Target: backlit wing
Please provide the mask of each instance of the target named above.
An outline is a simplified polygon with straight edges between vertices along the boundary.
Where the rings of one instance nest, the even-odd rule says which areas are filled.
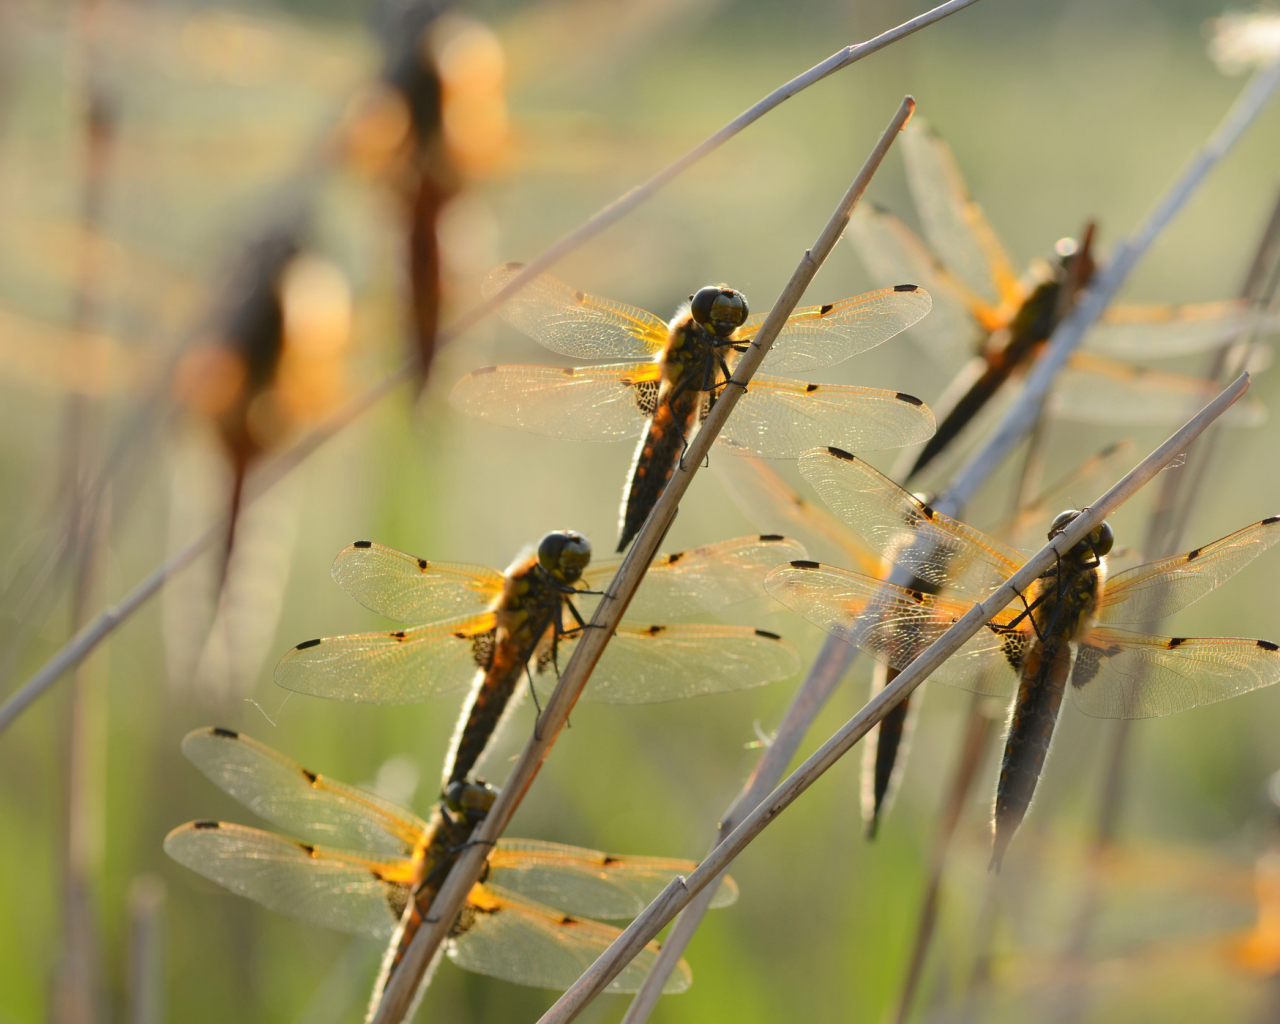
[[[639,625],[623,623],[612,638],[583,693],[583,699],[599,702],[625,704],[655,703],[748,688],[793,677],[801,666],[795,647],[775,634],[746,627],[719,625]],[[555,682],[552,665],[540,666],[539,689],[549,689]],[[561,644],[561,665],[577,641],[571,636]]]
[[[905,128],[901,137],[909,186],[928,240],[933,250],[951,273],[991,306],[1019,300],[1020,290],[1009,260],[977,203],[972,200],[950,148],[923,119],[917,116]]]
[[[388,618],[407,623],[422,623],[476,612],[486,607],[503,591],[503,576],[495,570],[481,565],[430,561],[369,541],[358,541],[342,550],[334,561],[331,571],[334,580],[362,605]]]
[[[882,344],[925,317],[932,305],[930,295],[924,288],[912,283],[896,285],[833,303],[798,308],[788,318],[761,365],[770,372],[802,372],[830,366]],[[734,335],[734,341],[748,341],[754,337],[768,316],[768,312],[751,315]]]
[[[276,751],[244,735],[226,729],[204,728],[192,731],[182,741],[182,753],[218,787],[264,819],[292,834],[330,846],[408,857],[427,828],[419,817],[373,794],[314,773]]]
[[[1070,357],[1068,364],[1057,376],[1049,403],[1050,412],[1060,417],[1080,421],[1113,424],[1176,424],[1184,422],[1216,396],[1221,388],[1211,380],[1118,362],[1089,353],[1077,352]],[[1246,396],[1225,412],[1219,421],[1235,426],[1256,426],[1266,419],[1266,409],[1259,401]]]
[[[1186,305],[1127,305],[1110,307],[1086,336],[1085,346],[1117,358],[1128,359],[1164,358],[1199,353],[1227,343],[1248,333],[1270,333],[1280,326],[1280,313],[1259,311],[1243,300]]]
[[[740,398],[716,442],[736,452],[774,458],[796,458],[811,447],[839,442],[853,450],[869,451],[906,446],[929,439],[937,426],[931,410],[919,399],[904,393],[862,387],[812,384],[756,375]]]
[[[800,471],[831,509],[874,549],[920,580],[942,590],[949,589],[968,597],[983,599],[1019,569],[1025,560],[1017,553],[979,531],[935,511],[860,460],[839,449],[820,448],[805,453],[799,461]]]
[[[567,989],[621,933],[616,928],[563,914],[495,886],[481,884],[473,887],[448,948],[448,955],[459,967],[519,984],[559,990]],[[612,992],[636,992],[654,963],[660,946],[651,942],[605,990]],[[684,991],[691,982],[691,971],[682,959],[662,990],[668,993]]]
[[[1207,545],[1185,553],[1137,566],[1108,579],[1097,612],[1098,622],[1138,625],[1153,624],[1198,600],[1233,576],[1280,539],[1280,516],[1274,516],[1243,528]]]
[[[570,368],[527,366],[484,367],[461,378],[450,393],[450,403],[462,412],[499,425],[522,429],[544,436],[583,441],[611,441],[638,437],[655,410],[659,385],[657,363],[642,363]]]
[[[589,360],[641,358],[655,354],[664,347],[668,336],[668,324],[656,316],[641,309],[584,293],[544,273],[534,279],[499,308],[498,312],[506,321],[552,351],[575,358]],[[518,263],[507,263],[492,270],[481,287],[486,298],[494,295],[524,267]]]
[[[610,855],[602,852],[534,840],[502,839],[490,856],[486,882],[567,913],[606,919],[633,919],[678,875],[686,876],[698,866],[695,861],[667,858]],[[724,907],[734,902],[738,894],[736,883],[727,876],[718,888],[712,907]]]
[[[1237,638],[1172,638],[1099,627],[1092,630],[1080,644],[1072,676],[1071,691],[1078,708],[1091,717],[1135,719],[1157,717],[1224,700],[1280,681],[1280,646],[1267,641]]]
[[[628,608],[628,615],[634,618],[682,617],[719,609],[734,603],[764,596],[763,578],[770,569],[789,560],[807,557],[804,547],[796,541],[777,535],[759,535],[730,540],[655,557]],[[622,561],[619,557],[592,563],[580,580],[585,589],[603,591],[612,580]],[[580,598],[586,608],[594,608],[594,598]]]
[[[386,941],[392,936],[409,890],[410,862],[402,858],[364,858],[341,851],[326,850],[249,827],[217,822],[192,822],[171,831],[164,841],[164,850],[175,860],[218,884],[273,911],[311,924]]]
[[[765,588],[779,601],[818,626],[900,672],[970,610],[970,604],[899,587],[860,574],[814,562],[798,562],[773,570],[766,579]],[[1019,652],[1026,634],[1021,630],[1008,631],[987,626],[979,631],[929,677],[977,693],[1006,697],[1016,691],[1017,680],[1005,651]],[[1016,609],[1005,609],[993,620],[997,627],[1004,626],[1016,615]]]
[[[487,663],[497,619],[492,612],[389,633],[364,633],[306,641],[289,652],[275,668],[275,682],[288,689],[316,696],[363,703],[388,704],[410,703],[461,690],[473,680],[476,670]]]

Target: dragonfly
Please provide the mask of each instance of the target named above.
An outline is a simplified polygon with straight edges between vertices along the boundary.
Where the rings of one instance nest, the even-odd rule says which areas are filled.
[[[901,135],[909,184],[929,244],[889,212],[864,203],[856,212],[848,233],[873,277],[883,280],[914,279],[931,292],[933,312],[914,332],[928,344],[930,356],[957,364],[976,355],[953,397],[944,399],[939,428],[918,455],[906,479],[914,479],[948,447],[1009,379],[1029,366],[1093,275],[1092,227],[1087,227],[1079,240],[1061,239],[1053,263],[1037,259],[1020,277],[978,204],[972,199],[950,148],[924,120],[916,117]],[[1212,381],[1138,366],[1122,360],[1180,356],[1206,351],[1252,331],[1272,330],[1280,324],[1278,313],[1263,314],[1242,300],[1183,305],[1118,305],[1109,308],[1058,378],[1048,408],[1058,416],[1095,422],[1137,424],[1182,422],[1218,392]],[[1237,408],[1230,422],[1254,426],[1265,416],[1261,404],[1252,402]]]
[[[996,797],[992,865],[996,871],[1032,799],[1066,690],[1086,716],[1131,719],[1161,716],[1212,703],[1280,681],[1280,645],[1258,639],[1165,637],[1124,627],[1146,628],[1208,594],[1280,539],[1280,516],[1272,516],[1188,552],[1138,566],[1108,577],[1105,562],[1115,540],[1110,524],[1100,524],[1037,579],[1030,592],[997,614],[932,676],[973,692],[1014,699]],[[1026,562],[1020,554],[971,527],[942,515],[846,451],[830,448],[810,451],[800,461],[801,472],[833,510],[875,550],[941,594],[903,587],[847,570],[801,559],[772,571],[764,584],[773,597],[900,672],[969,610],[1000,587]],[[1053,520],[1048,537],[1058,536],[1080,512],[1068,509]]]
[[[299,644],[279,662],[274,679],[285,688],[317,696],[369,703],[407,703],[473,687],[449,753],[445,784],[465,779],[478,760],[523,679],[535,695],[558,679],[559,665],[588,627],[576,602],[598,596],[616,573],[621,558],[590,564],[592,546],[582,534],[565,530],[546,534],[534,552],[519,557],[505,573],[482,565],[429,561],[370,541],[358,541],[338,554],[331,573],[340,586],[367,608],[413,628],[316,639]],[[682,617],[711,611],[763,594],[762,581],[768,570],[806,552],[801,544],[779,535],[760,534],[655,557],[628,610],[635,618],[619,625],[582,696],[587,699],[624,704],[658,702],[750,687],[791,677],[800,667],[795,648],[776,633],[739,625],[655,624],[662,617]]]
[[[488,421],[552,437],[589,441],[609,441],[640,437],[623,500],[618,552],[626,549],[671,478],[695,429],[703,421],[768,314],[751,314],[744,294],[727,286],[707,286],[694,293],[669,322],[647,311],[577,290],[549,275],[540,275],[498,310],[513,326],[556,353],[581,360],[640,359],[645,361],[570,368],[541,366],[482,367],[460,379],[449,400],[459,410]],[[838,440],[857,451],[877,450],[920,443],[934,433],[934,415],[922,401],[902,392],[801,382],[756,374],[716,442],[731,451],[773,458],[794,458],[809,447]],[[837,302],[798,308],[791,314],[764,360],[764,370],[799,373],[832,365],[882,344],[925,316],[932,304],[927,291],[912,284],[901,284]],[[485,281],[484,294],[493,295],[520,271],[521,263],[498,266]]]
[[[317,774],[258,741],[229,729],[202,728],[189,733],[182,742],[183,753],[219,788],[292,838],[251,827],[216,821],[196,821],[177,827],[166,836],[164,848],[172,858],[218,884],[274,911],[314,925],[390,942],[409,903],[427,910],[450,866],[496,795],[493,789],[463,783],[436,807],[429,822],[371,792]],[[675,876],[688,874],[697,863],[680,859],[622,856],[532,839],[500,839],[490,855],[484,879],[474,886],[448,940],[448,956],[462,968],[530,986],[564,989],[621,933],[590,918],[634,918]],[[610,987],[615,992],[635,992],[654,961],[659,946],[652,942]],[[692,982],[688,965],[682,961],[664,991],[681,992]],[[726,907],[737,898],[737,885],[727,877],[717,892],[713,906]]]

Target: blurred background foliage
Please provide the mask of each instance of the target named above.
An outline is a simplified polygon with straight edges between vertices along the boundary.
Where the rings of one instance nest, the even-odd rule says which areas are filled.
[[[340,780],[380,785],[426,812],[457,711],[456,700],[399,708],[340,705],[286,694],[270,682],[275,659],[300,639],[380,626],[330,581],[328,564],[345,543],[367,537],[426,557],[503,566],[549,529],[578,528],[610,551],[631,445],[554,442],[463,419],[443,399],[463,371],[493,362],[545,362],[549,354],[492,319],[442,349],[420,401],[403,388],[331,442],[244,520],[244,616],[269,627],[246,678],[220,688],[200,685],[181,646],[216,575],[216,552],[118,633],[85,669],[94,729],[89,850],[108,1001],[120,1020],[127,995],[130,890],[143,874],[164,880],[164,996],[172,1021],[358,1021],[379,950],[273,916],[167,861],[159,844],[170,827],[197,817],[253,822],[180,757],[179,738],[198,724],[235,727]],[[117,114],[101,231],[85,242],[78,213],[82,152],[77,8],[23,0],[0,8],[0,505],[6,693],[67,638],[70,606],[30,600],[30,565],[57,527],[58,471],[68,389],[99,393],[106,434],[120,437],[182,347],[199,337],[243,242],[291,209],[322,135],[381,66],[367,5],[340,0],[247,5],[102,1],[99,59]],[[1020,266],[1097,217],[1103,252],[1135,224],[1226,109],[1242,83],[1222,77],[1205,56],[1202,22],[1221,11],[1207,0],[989,0],[843,72],[785,104],[555,269],[574,286],[668,315],[697,286],[726,280],[763,310],[785,281],[904,91],[950,143],[976,197]],[[1232,965],[1230,935],[1254,921],[1252,862],[1277,840],[1264,780],[1279,767],[1280,692],[1267,691],[1170,719],[1136,724],[1117,848],[1086,959],[1068,975],[1056,958],[1079,897],[1109,729],[1068,709],[1038,799],[1001,877],[987,1020],[1049,1019],[1065,988],[1088,991],[1082,1020],[1260,1020],[1271,983]],[[533,0],[469,5],[464,13],[491,26],[504,51],[510,134],[449,207],[440,225],[447,320],[477,299],[479,279],[495,262],[528,258],[781,83],[832,52],[919,13],[908,3]],[[900,799],[874,845],[860,837],[855,757],[825,778],[736,865],[740,903],[709,918],[690,949],[694,988],[660,1003],[654,1020],[882,1020],[898,991],[937,807],[969,698],[937,687],[929,696]],[[513,834],[631,853],[697,857],[792,694],[788,685],[659,707],[581,706],[513,825]],[[44,1019],[60,947],[67,681],[0,739],[0,1022]],[[1125,290],[1128,300],[1191,302],[1235,294],[1280,184],[1280,105],[1273,104],[1157,244]],[[207,425],[177,412],[139,436],[112,499],[112,528],[101,598],[114,598],[223,511],[224,472]],[[352,396],[401,362],[407,333],[396,205],[387,191],[346,168],[323,184],[306,245],[347,280],[353,305],[341,392]],[[953,1019],[978,949],[995,749],[964,818],[923,996],[929,1019]],[[1260,429],[1230,433],[1193,515],[1186,546],[1202,543],[1278,510],[1275,418]],[[1168,625],[1171,633],[1279,637],[1280,573],[1265,559]],[[533,1020],[554,998],[444,965],[419,1020]],[[933,400],[946,380],[908,335],[820,377],[899,389]],[[697,478],[666,543],[668,550],[754,532],[710,472]],[[88,244],[101,260],[97,353],[110,372],[88,374],[70,341],[76,260]],[[1050,478],[1128,430],[1055,423],[1048,434]],[[808,297],[827,302],[871,287],[851,245],[839,245]],[[734,616],[793,638],[808,659],[821,641],[815,630],[764,599]],[[862,658],[812,733],[825,736],[864,702],[870,665]],[[869,196],[915,222],[896,152],[873,183]],[[996,479],[965,518],[984,526],[1004,518],[1010,478]],[[1139,497],[1113,519],[1121,545],[1141,543],[1147,502]],[[486,762],[500,780],[528,714]],[[584,1019],[617,1020],[626,1003],[607,996]],[[1253,393],[1277,407],[1276,377],[1262,375]],[[1161,434],[1134,433],[1143,451]]]

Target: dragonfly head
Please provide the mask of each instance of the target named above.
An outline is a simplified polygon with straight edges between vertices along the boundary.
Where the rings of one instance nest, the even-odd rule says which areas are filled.
[[[446,808],[455,815],[463,818],[469,822],[478,823],[485,818],[497,798],[499,791],[480,778],[473,782],[457,781],[450,784],[443,797],[443,802]]]
[[[692,317],[697,323],[713,332],[717,337],[726,338],[745,322],[749,314],[749,308],[745,296],[737,290],[722,285],[704,287],[690,297],[690,309]]]
[[[539,565],[555,579],[563,584],[571,584],[577,581],[591,559],[591,544],[581,533],[566,530],[551,532],[544,536],[539,544],[537,554]]]
[[[1114,534],[1110,524],[1104,521],[1077,544],[1072,553],[1082,555],[1093,553],[1102,557],[1111,551],[1114,543]],[[1081,513],[1076,510],[1067,510],[1055,517],[1047,534],[1050,540],[1062,533]]]

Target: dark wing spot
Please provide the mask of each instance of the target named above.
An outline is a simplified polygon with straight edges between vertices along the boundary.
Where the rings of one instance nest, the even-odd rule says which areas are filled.
[[[317,773],[311,771],[305,768],[301,768],[301,772],[313,786],[317,782],[319,777]]]
[[[762,542],[780,542],[786,539],[784,535],[776,534],[762,534],[757,538]]]
[[[232,730],[220,727],[214,727],[211,731],[213,735],[230,739],[239,739],[239,733]]]
[[[1181,637],[1170,638],[1168,645],[1168,649],[1173,649],[1179,646],[1185,642],[1187,638]]]
[[[830,312],[833,307],[833,304],[829,303],[827,304],[823,304],[820,308],[820,315],[825,315]]]
[[[575,369],[571,367],[564,367],[560,369],[565,376],[571,377],[575,375]]]
[[[780,635],[772,632],[759,629],[755,629],[755,636],[773,640],[780,640],[782,639]]]
[[[495,373],[499,368],[496,366],[492,365],[474,369],[469,375],[475,377],[477,376]]]
[[[584,292],[580,290],[574,292],[575,301],[579,303],[583,303],[586,297]]]
[[[611,855],[605,855],[601,861],[602,865],[609,865],[618,862],[620,858],[615,857]]]
[[[1197,548],[1187,553],[1186,558],[1188,562],[1197,558],[1200,553],[1201,549]]]
[[[926,519],[932,520],[935,514],[933,509],[927,505],[921,505],[921,512]]]
[[[644,381],[635,385],[635,399],[638,411],[645,417],[652,417],[656,411],[658,402],[659,386],[658,381]]]
[[[310,856],[315,856],[315,848],[313,845],[299,842],[298,847],[304,851]]]
[[[353,547],[358,548],[372,548],[372,541],[363,540],[354,542]]]
[[[525,267],[524,263],[516,261],[517,262],[510,262],[503,264],[503,270],[518,271]]]
[[[652,636],[658,635],[667,628],[663,625],[650,625],[645,632],[649,635]]]
[[[848,461],[852,461],[856,458],[851,454],[843,450],[836,447],[828,447],[827,449],[830,454],[838,458]]]
[[[923,401],[915,396],[905,393],[896,393],[896,399],[915,406],[923,406]]]
[[[789,563],[792,567],[800,569],[817,569],[821,567],[821,563],[815,561],[805,560],[794,560]]]
[[[923,604],[925,601],[925,596],[923,592],[919,590],[908,590],[907,592],[917,604]]]
[[[214,830],[220,828],[220,822],[213,820],[200,820],[192,823],[192,827],[197,830]]]
[[[677,552],[667,555],[667,565],[672,565],[682,558],[685,552]]]
[[[894,292],[913,292],[918,290],[918,286],[914,284],[900,284],[894,286]]]
[[[428,561],[419,557],[418,562],[419,569],[425,571],[428,567]]]
[[[811,393],[819,389],[819,385],[811,383],[806,385],[806,393]]]
[[[1280,645],[1266,640],[1257,640],[1256,645],[1265,650],[1274,652],[1275,651],[1280,650]]]
[[[323,641],[320,639],[313,639],[297,644],[295,650],[304,650],[318,645]]]
[[[388,633],[391,638],[399,640],[403,640],[405,637],[405,631],[402,630]]]
[[[1265,519],[1262,522],[1263,525],[1267,525],[1275,523],[1280,521],[1280,516],[1273,516]]]

